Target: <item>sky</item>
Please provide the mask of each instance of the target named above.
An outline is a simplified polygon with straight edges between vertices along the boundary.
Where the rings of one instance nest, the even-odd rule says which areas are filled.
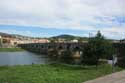
[[[10,33],[15,34],[19,34],[28,36],[39,37],[47,37],[54,36],[62,34],[67,34],[79,36],[88,37],[90,32],[94,36],[99,29],[103,35],[107,38],[116,39],[121,39],[125,38],[125,0],[0,0],[0,32]]]

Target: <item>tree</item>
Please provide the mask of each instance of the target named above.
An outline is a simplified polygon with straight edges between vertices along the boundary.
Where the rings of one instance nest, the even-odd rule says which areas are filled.
[[[105,39],[103,35],[102,35],[100,31],[98,31],[95,37],[93,37],[88,40],[88,44],[85,46],[83,50],[82,61],[83,64],[92,65],[96,65],[97,66],[99,62],[99,59],[101,59],[104,58],[102,59],[106,58],[110,56],[112,56],[112,55],[114,51],[112,50],[114,50],[112,45],[109,41]]]
[[[98,58],[94,55],[96,54],[93,54],[94,51],[91,45],[89,44],[88,44],[84,47],[82,57],[82,63],[85,65],[95,65],[97,61],[96,59]]]

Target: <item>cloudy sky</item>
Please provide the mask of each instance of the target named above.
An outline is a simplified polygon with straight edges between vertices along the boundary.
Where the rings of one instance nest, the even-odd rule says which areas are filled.
[[[0,32],[5,32],[9,33],[26,35],[30,36],[47,37],[55,35],[64,34],[68,34],[80,36],[88,36],[89,33],[92,33],[94,35],[99,29],[107,38],[120,39],[125,38],[125,0],[0,0]]]

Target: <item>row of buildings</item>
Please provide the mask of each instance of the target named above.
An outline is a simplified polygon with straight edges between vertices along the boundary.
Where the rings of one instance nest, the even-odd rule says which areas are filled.
[[[4,36],[0,36],[0,46],[3,47],[13,47],[14,45],[14,47],[18,45],[18,44],[22,44],[33,43],[48,43],[52,42],[51,40],[44,38],[37,38],[23,37],[16,37]],[[76,43],[80,42],[76,39],[68,41],[64,40],[66,39],[60,38],[57,40],[52,41],[56,43],[64,43],[71,42],[69,43],[73,42],[71,43]],[[84,42],[86,42],[85,40]]]
[[[52,42],[51,40],[44,38],[37,38],[23,37],[16,37],[4,36],[0,36],[0,46],[7,47],[12,47],[18,45],[16,44],[21,44],[34,43],[48,43]],[[52,41],[56,43],[64,43],[69,42],[72,43],[70,42],[76,43],[79,41],[76,39],[68,41],[64,40],[66,39],[60,38],[57,40]],[[84,40],[84,42],[85,42],[85,41]]]
[[[7,36],[9,37],[5,36],[0,36],[0,46],[3,47],[14,47],[18,45],[16,44],[20,44],[33,43],[46,43],[51,42],[47,39],[42,38],[44,39],[40,38],[41,39],[35,38],[25,38],[13,37]]]

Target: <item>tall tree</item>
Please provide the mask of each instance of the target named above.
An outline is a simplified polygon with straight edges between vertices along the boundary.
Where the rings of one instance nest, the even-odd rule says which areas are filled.
[[[114,51],[112,50],[114,50],[112,45],[109,41],[105,39],[103,35],[102,35],[100,31],[98,31],[95,37],[90,38],[87,45],[85,46],[83,50],[82,61],[84,64],[91,65],[98,65],[99,61],[99,59],[104,58],[108,58],[106,57],[112,56],[112,55]]]

